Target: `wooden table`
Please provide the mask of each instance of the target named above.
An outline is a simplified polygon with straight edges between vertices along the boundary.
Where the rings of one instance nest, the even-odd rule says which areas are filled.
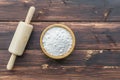
[[[0,0],[0,80],[120,80],[120,0]],[[53,60],[45,56],[41,50],[39,43],[39,39],[42,31],[49,25],[54,24],[54,23],[58,23],[67,25],[68,26],[74,31],[76,38],[76,45],[75,49],[72,54],[68,57],[62,60]],[[28,9],[33,4],[36,8],[36,12],[31,24],[35,25],[34,26],[34,29],[23,56],[17,58],[14,69],[11,71],[7,71],[6,69],[6,65],[9,59],[10,55],[10,54],[7,49],[8,49],[10,43],[18,23],[20,20],[24,20],[25,17]]]

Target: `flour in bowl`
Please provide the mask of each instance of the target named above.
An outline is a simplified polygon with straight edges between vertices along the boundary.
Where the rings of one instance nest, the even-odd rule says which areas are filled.
[[[64,54],[70,50],[72,46],[72,40],[73,42],[72,37],[69,31],[64,28],[60,27],[56,27],[58,26],[54,27],[53,27],[47,30],[43,37],[42,43],[43,43],[44,48],[46,51],[48,53],[54,56],[59,56]]]

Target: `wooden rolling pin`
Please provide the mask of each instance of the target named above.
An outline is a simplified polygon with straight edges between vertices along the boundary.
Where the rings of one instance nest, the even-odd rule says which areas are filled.
[[[17,56],[21,56],[23,53],[27,43],[31,34],[33,27],[33,26],[29,24],[32,18],[35,11],[35,7],[31,6],[26,17],[25,22],[20,21],[17,28],[13,37],[10,45],[8,50],[11,54],[12,52],[12,54],[9,61],[7,65],[7,70],[12,70],[12,68],[13,68],[16,57]]]

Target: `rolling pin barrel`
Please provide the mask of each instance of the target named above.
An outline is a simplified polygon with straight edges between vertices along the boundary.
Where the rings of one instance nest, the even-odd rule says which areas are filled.
[[[23,53],[29,38],[33,28],[33,26],[28,24],[21,21],[22,22],[19,22],[18,26],[13,37],[13,38],[9,47],[9,52],[16,55],[21,56]]]
[[[28,12],[27,16],[25,20],[25,22],[20,21],[17,28],[13,37],[10,45],[8,50],[11,54],[12,52],[12,54],[9,61],[7,65],[7,69],[10,70],[12,69],[16,58],[16,56],[21,56],[23,53],[27,43],[31,34],[33,27],[33,26],[29,24],[31,20],[34,13],[35,9],[34,7],[30,7],[29,11]]]

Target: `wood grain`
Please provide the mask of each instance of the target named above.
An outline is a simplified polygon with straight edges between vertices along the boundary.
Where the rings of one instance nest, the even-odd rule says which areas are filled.
[[[119,71],[120,61],[119,41],[119,26],[120,24],[118,22],[106,23],[100,22],[102,23],[92,22],[43,22],[37,22],[31,23],[34,25],[34,29],[31,37],[26,49],[27,49],[22,57],[18,57],[15,63],[15,67],[13,71],[7,71],[6,69],[6,65],[10,56],[9,52],[6,49],[8,48],[10,41],[12,38],[14,32],[17,25],[17,22],[1,22],[0,31],[1,34],[0,41],[1,48],[0,53],[0,76],[1,74],[0,79],[3,80],[7,79],[12,80],[12,79],[23,80],[28,79],[33,80],[40,79],[38,78],[49,80],[49,79],[54,80],[55,80],[59,77],[59,79],[68,80],[78,79],[95,80],[107,80],[120,79]],[[59,23],[64,24],[68,26],[75,32],[76,40],[77,40],[76,47],[74,51],[71,55],[66,58],[62,60],[53,60],[45,56],[41,50],[39,44],[39,39],[40,35],[44,28],[49,25],[55,23]],[[102,48],[103,52],[101,54],[100,51]],[[95,50],[88,50],[90,49],[97,49]],[[80,46],[78,46],[82,44],[84,45]],[[106,49],[110,49],[111,50],[106,50]],[[87,46],[90,45],[89,47]]]
[[[77,79],[94,80],[100,80],[104,79],[107,80],[120,79],[120,71],[119,73],[120,67],[119,69],[120,61],[120,51],[118,50],[111,51],[107,50],[103,51],[103,53],[99,53],[99,51],[93,50],[93,54],[87,61],[86,59],[89,54],[89,51],[87,50],[75,50],[70,56],[65,59],[61,60],[53,60],[45,56],[41,50],[27,50],[25,51],[23,56],[22,57],[18,57],[15,63],[15,67],[14,67],[13,71],[7,71],[6,69],[6,65],[8,60],[10,56],[9,52],[6,50],[0,50],[0,80],[4,80],[6,79],[13,80],[11,79],[24,80],[26,79],[35,80],[40,78],[44,80],[45,78],[46,80],[53,79],[53,80],[57,79],[58,76],[60,80],[61,79],[66,80]]]
[[[69,26],[73,31],[75,33],[76,41],[76,45],[75,49],[78,50],[97,49],[97,50],[104,49],[104,50],[109,49],[120,49],[120,39],[119,35],[120,31],[120,23],[115,22],[111,23],[106,23],[100,22],[102,23],[92,22],[80,22],[82,23],[78,22],[36,22],[31,24],[35,25],[34,26],[34,28],[33,32],[29,41],[26,49],[32,50],[36,49],[38,50],[40,49],[39,40],[41,33],[46,27],[52,24],[59,23]],[[8,49],[8,47],[12,38],[18,23],[16,22],[0,22],[1,26],[0,24],[0,45],[3,45],[1,46],[0,47],[0,49],[4,50]]]
[[[28,9],[31,5],[34,5],[36,8],[36,12],[33,21],[120,21],[120,1],[118,0],[114,0],[114,3],[113,0],[0,0],[0,21],[15,21],[24,20],[25,17]]]
[[[120,31],[120,0],[65,0],[0,0],[0,80],[120,80],[120,35],[119,37]],[[41,50],[39,43],[39,39],[42,31],[48,26],[55,23],[60,23],[66,25],[72,29],[75,34],[76,40],[76,45],[75,49],[72,53],[71,55],[64,59],[60,60],[54,60],[49,58],[45,56]],[[34,29],[23,56],[17,58],[13,71],[7,71],[6,69],[6,65],[10,56],[10,54],[7,50],[16,28],[18,24],[18,21],[23,20],[24,20],[28,10],[31,5],[35,6],[36,7],[36,11],[32,21],[34,26]]]

